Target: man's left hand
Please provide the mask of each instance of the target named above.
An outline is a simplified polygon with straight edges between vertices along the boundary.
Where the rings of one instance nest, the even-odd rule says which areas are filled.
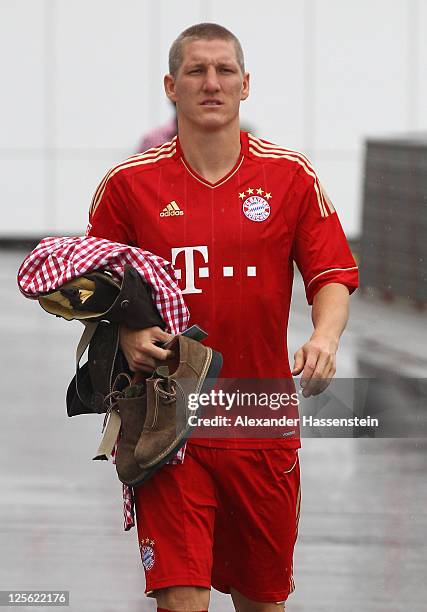
[[[292,371],[292,375],[299,375],[302,371],[301,384],[303,391],[303,396],[308,397],[312,395],[317,395],[324,391],[330,383],[336,371],[336,354],[338,347],[338,342],[326,336],[318,334],[313,334],[309,341],[297,350],[294,355],[294,365]]]

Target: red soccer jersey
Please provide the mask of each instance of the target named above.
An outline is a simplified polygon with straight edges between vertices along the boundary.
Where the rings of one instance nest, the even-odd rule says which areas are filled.
[[[286,336],[295,261],[303,276],[308,303],[312,303],[315,293],[324,285],[332,282],[345,284],[351,293],[358,286],[357,268],[336,213],[309,161],[304,155],[261,140],[241,131],[241,153],[235,167],[214,185],[196,173],[185,160],[177,136],[170,142],[130,158],[112,169],[98,187],[91,205],[88,234],[144,248],[172,262],[178,275],[191,318],[189,323],[197,323],[209,333],[208,344],[222,353],[224,361],[221,378],[290,378]]]

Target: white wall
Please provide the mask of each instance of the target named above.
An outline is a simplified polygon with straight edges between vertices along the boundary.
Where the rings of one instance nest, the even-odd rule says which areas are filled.
[[[358,235],[364,136],[427,129],[427,88],[425,76],[427,64],[427,3],[420,0],[265,0],[261,3],[248,0],[85,0],[0,0],[0,51],[3,62],[0,104],[0,144],[1,236],[38,236],[52,233],[73,234],[84,232],[91,195],[105,172],[114,163],[133,153],[142,132],[167,120],[170,111],[163,94],[162,77],[166,69],[169,44],[183,28],[200,21],[216,21],[232,29],[241,38],[252,79],[251,98],[242,106],[242,117],[259,136],[308,153],[334,202],[349,237]]]

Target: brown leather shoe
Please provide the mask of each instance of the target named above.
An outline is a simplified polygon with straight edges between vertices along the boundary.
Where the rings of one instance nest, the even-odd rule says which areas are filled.
[[[194,340],[178,334],[164,347],[173,351],[176,357],[163,363],[146,382],[147,386],[147,411],[144,427],[140,438],[135,450],[135,459],[138,465],[144,469],[157,468],[171,458],[183,445],[193,429],[189,424],[189,416],[199,414],[194,411],[190,411],[188,405],[188,394],[193,393],[200,393],[205,392],[212,387],[222,367],[222,355],[208,347]],[[164,368],[169,368],[170,376]]]
[[[148,478],[155,472],[157,468],[151,469],[143,469],[136,462],[134,456],[135,448],[142,433],[146,416],[147,398],[145,383],[140,385],[136,385],[128,387],[122,392],[116,396],[114,408],[119,413],[121,421],[121,426],[115,458],[116,470],[120,481],[130,486],[136,486],[140,484]]]

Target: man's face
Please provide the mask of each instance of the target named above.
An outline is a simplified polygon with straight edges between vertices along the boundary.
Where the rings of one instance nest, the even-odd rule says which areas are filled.
[[[183,60],[175,79],[170,75],[165,75],[165,88],[167,96],[176,103],[178,116],[207,130],[216,130],[230,123],[238,118],[240,101],[247,98],[249,91],[249,74],[243,74],[237,61],[235,47],[233,41],[199,39],[185,43],[183,47]]]

